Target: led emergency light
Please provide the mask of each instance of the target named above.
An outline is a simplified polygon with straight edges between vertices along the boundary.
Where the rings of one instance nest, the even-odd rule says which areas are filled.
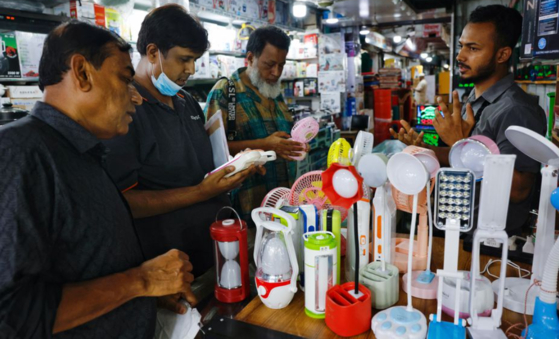
[[[255,239],[254,258],[256,265],[256,272],[255,279],[258,294],[265,306],[274,309],[280,309],[286,307],[291,301],[297,289],[297,277],[299,269],[295,252],[292,240],[292,233],[295,226],[295,221],[293,217],[284,211],[267,207],[261,207],[253,210],[251,216],[256,226],[257,230]],[[268,221],[261,218],[266,213],[277,216],[285,221],[286,226],[279,222]]]
[[[435,194],[435,216],[434,221],[437,228],[445,231],[445,247],[444,270],[437,270],[439,281],[437,301],[437,314],[430,316],[428,339],[446,337],[465,338],[465,320],[460,320],[459,313],[462,294],[461,287],[464,277],[463,273],[457,270],[458,265],[459,243],[460,232],[467,232],[472,228],[473,210],[473,201],[475,194],[475,176],[472,171],[465,169],[459,169],[441,168],[437,175]],[[443,282],[447,279],[454,279],[456,291],[448,291],[447,296],[454,295],[454,323],[442,322],[443,298]]]

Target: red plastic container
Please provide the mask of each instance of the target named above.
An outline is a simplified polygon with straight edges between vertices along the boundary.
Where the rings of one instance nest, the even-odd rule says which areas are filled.
[[[371,326],[372,312],[372,296],[371,291],[359,283],[359,291],[364,294],[358,299],[354,298],[349,292],[355,289],[355,282],[348,282],[342,285],[336,285],[327,292],[326,298],[325,321],[327,326],[338,335],[346,337],[358,335],[370,330]]]

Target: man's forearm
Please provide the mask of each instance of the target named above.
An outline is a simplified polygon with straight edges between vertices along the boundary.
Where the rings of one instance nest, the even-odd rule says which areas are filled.
[[[63,287],[61,300],[57,310],[56,316],[53,328],[53,334],[74,328],[101,316],[109,312],[134,298],[145,295],[145,287],[139,273],[134,269],[93,280],[83,282],[66,284]]]
[[[137,190],[133,189],[123,193],[131,209],[134,219],[143,218],[170,212],[201,202],[205,201],[211,198],[201,191],[199,186],[188,187],[162,190]]]
[[[229,141],[228,144],[229,150],[232,156],[248,148],[253,149],[261,149],[265,151],[269,150],[267,146],[265,144],[264,139],[255,139],[255,140],[233,141]]]

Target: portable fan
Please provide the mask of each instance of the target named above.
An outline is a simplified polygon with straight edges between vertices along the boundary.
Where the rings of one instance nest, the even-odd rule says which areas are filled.
[[[261,204],[261,207],[270,207],[278,209],[289,203],[290,196],[291,194],[291,190],[287,188],[282,187],[278,187],[271,190],[264,198]]]
[[[322,188],[323,184],[321,175],[323,171],[312,171],[303,175],[298,179],[297,179],[292,187],[289,199],[289,204],[293,206],[308,205],[314,205],[319,210],[325,210],[330,208],[334,208],[340,211],[342,222],[347,217],[348,209],[338,206],[334,206],[323,191]],[[364,192],[363,197],[366,199],[370,199],[370,189],[367,188]]]
[[[373,134],[368,132],[360,131],[357,135],[356,139],[354,143],[354,148],[350,152],[351,158],[351,162],[353,166],[357,166],[362,156],[372,153],[374,142],[374,138]]]
[[[351,146],[347,140],[343,138],[339,138],[331,144],[328,154],[327,163],[327,167],[330,167],[332,163],[339,163],[343,165],[350,165],[350,156]]]
[[[329,149],[327,166],[329,167],[333,163],[338,163],[342,165],[350,165],[357,166],[361,157],[372,152],[374,141],[374,137],[372,133],[361,131],[357,134],[353,149],[345,138],[340,138],[333,143]]]

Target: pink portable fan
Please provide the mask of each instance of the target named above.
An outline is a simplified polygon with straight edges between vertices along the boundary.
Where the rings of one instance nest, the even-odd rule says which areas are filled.
[[[292,140],[305,144],[311,141],[317,134],[319,130],[319,125],[315,118],[311,117],[307,117],[296,122],[291,132]],[[298,161],[303,160],[306,156],[306,152],[299,152],[301,155],[292,157],[293,159]]]
[[[312,171],[303,175],[298,179],[296,181],[292,187],[290,199],[290,205],[296,206],[303,205],[314,205],[319,210],[334,208],[339,210],[343,221],[347,216],[347,209],[336,206],[334,207],[326,195],[322,190],[322,171]]]
[[[283,187],[278,187],[270,191],[264,198],[261,204],[261,207],[270,207],[278,209],[281,209],[281,207],[289,203],[290,198],[291,194],[291,190],[287,188]]]

